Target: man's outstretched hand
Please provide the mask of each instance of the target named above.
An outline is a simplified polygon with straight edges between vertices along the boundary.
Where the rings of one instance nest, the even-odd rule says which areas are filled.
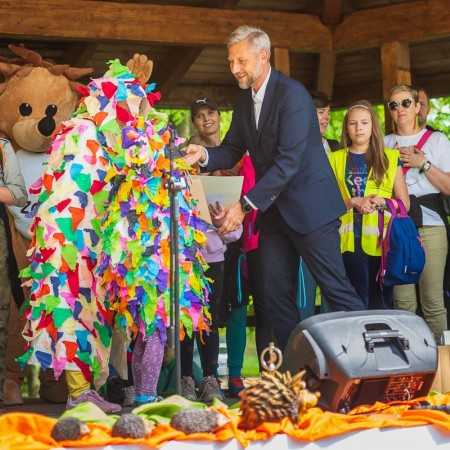
[[[198,162],[202,162],[203,163],[206,159],[206,151],[205,147],[198,145],[194,144],[190,144],[183,149],[184,156],[183,157],[184,162],[191,166],[192,166]]]

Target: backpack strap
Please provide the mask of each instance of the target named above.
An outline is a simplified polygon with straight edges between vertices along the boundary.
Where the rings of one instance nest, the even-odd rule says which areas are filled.
[[[428,129],[427,128],[425,132],[422,136],[418,142],[415,146],[420,152],[427,141],[433,133],[433,131]],[[402,165],[402,169],[405,176],[406,174],[410,168],[411,167],[403,167]]]
[[[434,132],[428,129],[427,129],[415,147],[419,150],[421,151],[422,148],[429,138],[433,133]]]
[[[242,251],[238,258],[237,267],[237,292],[238,290],[237,300],[239,304],[242,304],[242,300],[243,296],[242,291],[242,276],[241,271],[242,263],[246,258],[246,254]]]
[[[406,209],[402,200],[398,198],[395,199],[396,203],[397,202],[400,213],[397,213],[397,209],[392,199],[385,198],[386,202],[386,203],[392,215],[397,215],[401,217],[405,217],[408,216]]]
[[[396,216],[399,217],[407,217],[408,215],[406,209],[402,200],[398,198],[395,199],[396,203],[397,203],[399,212],[397,211],[397,207],[392,199],[385,198],[387,208],[381,208],[378,212],[378,226],[379,232],[378,243],[378,247],[382,247],[382,254],[380,260],[380,267],[375,281],[379,281],[381,289],[383,289],[384,275],[386,268],[386,256],[389,249],[389,234],[393,218]],[[384,213],[385,209],[389,210],[391,214],[391,218],[388,225],[386,233],[386,237],[384,239]]]
[[[306,288],[304,275],[303,264],[303,258],[300,258],[299,267],[298,277],[297,298],[297,306],[299,310],[301,309],[305,309],[306,307]]]
[[[378,224],[379,234],[377,246],[382,248],[382,254],[380,260],[380,265],[379,270],[377,274],[376,279],[380,284],[381,289],[383,289],[383,279],[385,271],[386,263],[386,256],[383,250],[384,246],[384,214],[385,208],[378,209]],[[386,199],[386,203],[387,201],[389,199]],[[386,235],[386,240],[388,237]]]

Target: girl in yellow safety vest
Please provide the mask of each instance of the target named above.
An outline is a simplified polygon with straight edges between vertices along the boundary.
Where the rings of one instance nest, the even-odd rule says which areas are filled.
[[[398,151],[384,148],[383,138],[379,122],[372,105],[367,100],[360,100],[349,107],[344,119],[341,142],[344,148],[331,154],[329,159],[347,208],[347,213],[341,217],[342,223],[340,228],[341,250],[347,275],[368,309],[392,309],[392,288],[384,287],[383,291],[376,279],[380,263],[381,249],[378,245],[378,212],[376,208],[386,206],[385,198],[400,198],[408,211],[410,202],[402,170]]]

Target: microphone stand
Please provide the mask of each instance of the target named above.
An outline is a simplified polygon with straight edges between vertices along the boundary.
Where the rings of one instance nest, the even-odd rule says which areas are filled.
[[[178,136],[177,132],[174,126],[170,125],[171,138],[170,138],[168,150],[170,161],[170,169],[169,176],[164,185],[169,192],[170,208],[170,306],[170,321],[168,337],[170,348],[175,350],[175,365],[176,387],[176,393],[181,396],[181,363],[180,340],[180,320],[179,291],[179,235],[178,231],[179,221],[179,205],[178,192],[186,188],[186,182],[180,179],[175,176],[174,167],[174,153],[181,155],[180,151],[175,144],[175,140]]]

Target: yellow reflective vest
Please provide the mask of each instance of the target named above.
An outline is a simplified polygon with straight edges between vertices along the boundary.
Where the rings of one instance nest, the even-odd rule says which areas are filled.
[[[388,159],[388,169],[380,185],[376,184],[375,180],[370,178],[373,169],[370,169],[366,186],[364,196],[368,196],[374,194],[379,197],[388,198],[392,198],[394,182],[399,160],[399,151],[391,149],[383,149]],[[373,256],[381,256],[381,247],[378,246],[378,238],[379,234],[378,225],[378,210],[370,214],[363,214],[362,219],[362,233],[361,242],[363,251],[367,254]],[[346,184],[346,165],[348,149],[341,149],[331,154],[329,160],[337,181],[344,200],[352,198]],[[354,223],[353,210],[350,210],[341,217],[340,238],[341,252],[354,251]],[[385,213],[385,230],[391,215]]]

